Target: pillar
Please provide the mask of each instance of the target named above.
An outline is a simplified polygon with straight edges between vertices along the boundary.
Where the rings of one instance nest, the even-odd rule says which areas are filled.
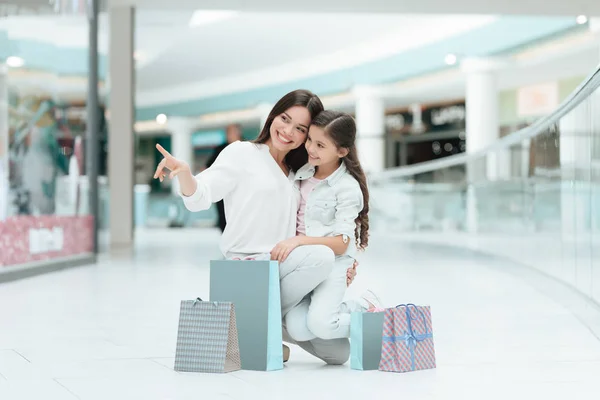
[[[480,59],[475,58],[465,60],[461,66],[466,75],[466,141],[467,153],[471,154],[482,150],[495,143],[499,138],[499,110],[498,91],[496,81],[496,74],[503,64],[499,61],[494,59]],[[493,180],[510,179],[510,150],[506,149],[489,153],[485,161],[476,164],[468,173],[471,182],[483,179]]]
[[[7,69],[4,64],[0,64],[0,221],[3,221],[8,215],[9,178],[9,171],[8,173],[9,161],[8,134],[8,100],[7,77]]]
[[[93,249],[94,253],[98,253],[98,228],[100,224],[99,217],[99,199],[98,180],[99,158],[99,143],[98,139],[99,133],[100,112],[99,105],[99,91],[98,84],[99,80],[98,65],[98,30],[99,0],[89,0],[87,13],[89,22],[88,63],[88,82],[86,134],[86,140],[87,144],[85,158],[87,175],[89,184],[89,207],[90,213],[93,217]],[[71,164],[76,165],[75,159]]]
[[[592,153],[598,146],[600,131],[600,89],[596,89],[588,98],[559,121],[560,142],[561,190],[561,230],[563,239],[568,240],[577,237],[581,242],[584,232],[588,234],[591,227],[597,224],[598,200],[592,188],[593,181],[592,168]],[[600,19],[592,18],[589,23],[590,30],[596,39],[598,50],[598,56],[600,60]]]
[[[590,220],[590,190],[592,142],[592,124],[594,117],[591,110],[589,98],[574,109],[559,121],[560,141],[561,193],[561,229],[564,239],[572,239],[581,228],[587,225]]]
[[[471,58],[463,61],[461,67],[466,76],[466,144],[467,154],[473,154],[481,151],[496,142],[499,138],[499,108],[498,93],[496,81],[496,72],[500,66],[498,60],[490,59]],[[472,160],[466,165],[468,186],[466,204],[466,230],[474,234],[478,228],[477,182],[502,178],[506,178],[506,172],[510,165],[506,158],[506,151],[500,151]]]
[[[592,184],[591,205],[592,203],[591,215],[593,216],[592,227],[594,235],[597,235],[600,230],[600,192],[597,188],[600,179],[596,173],[592,178]],[[592,141],[592,146],[594,146],[594,154],[597,155],[600,150],[600,89],[597,89],[592,96],[592,103],[594,108],[593,113],[594,119],[592,125],[592,129],[594,133]],[[595,34],[598,51],[598,58],[600,61],[600,18],[592,18],[590,21],[590,28]],[[600,298],[600,289],[597,289],[597,299]]]
[[[110,83],[109,105],[110,109],[108,172],[110,196],[110,240],[111,246],[129,246],[133,244],[133,219],[134,159],[134,131],[135,113],[134,109],[135,83],[135,75],[133,54],[134,50],[134,9],[130,7],[110,7],[110,43],[109,63]]]
[[[531,149],[532,139],[524,139],[521,144],[521,150],[520,171],[520,175],[521,179],[528,179],[530,174],[531,156]]]
[[[376,88],[369,86],[356,86],[353,91],[356,101],[356,107],[355,116],[357,127],[357,147],[360,161],[367,175],[381,172],[385,166],[385,110],[384,99],[380,92]]]
[[[173,117],[168,119],[168,128],[171,134],[171,153],[174,157],[187,162],[190,166],[193,175],[195,174],[194,155],[192,141],[192,135],[194,130],[194,126],[189,119]],[[177,179],[173,179],[171,184],[172,194],[178,195],[179,183]]]
[[[259,135],[262,130],[272,109],[274,105],[269,103],[261,103],[256,107],[259,118]]]
[[[595,17],[597,18],[591,18],[589,22],[589,26],[590,30],[595,36],[598,49],[598,58],[600,58],[600,17]]]

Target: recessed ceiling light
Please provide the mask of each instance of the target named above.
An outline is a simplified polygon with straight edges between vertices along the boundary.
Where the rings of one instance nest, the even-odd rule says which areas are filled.
[[[166,115],[164,114],[158,114],[156,118],[156,122],[162,125],[166,123],[168,119]]]
[[[6,65],[13,68],[18,68],[22,67],[25,63],[24,59],[20,57],[14,56],[9,56],[6,60]]]
[[[195,10],[189,22],[189,27],[195,27],[203,25],[207,25],[213,23],[229,19],[235,16],[239,13],[238,11],[224,10]]]
[[[449,65],[455,65],[457,61],[457,56],[454,54],[447,54],[445,58],[445,63]]]
[[[582,25],[588,22],[588,17],[584,15],[579,15],[576,19],[576,20],[578,24]]]

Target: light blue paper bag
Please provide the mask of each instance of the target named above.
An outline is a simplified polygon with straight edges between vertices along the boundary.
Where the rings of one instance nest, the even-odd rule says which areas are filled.
[[[279,267],[277,261],[254,261],[212,260],[210,271],[210,301],[225,301],[234,303],[235,309],[242,369],[249,370],[269,371],[282,369],[283,365],[281,309],[279,276]]]
[[[360,370],[378,370],[381,357],[383,326],[385,312],[373,313],[353,312],[351,315],[351,369]]]

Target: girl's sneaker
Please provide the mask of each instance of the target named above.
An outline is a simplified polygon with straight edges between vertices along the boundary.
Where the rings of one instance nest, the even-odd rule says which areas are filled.
[[[379,312],[384,309],[383,303],[379,297],[371,290],[366,290],[361,296],[361,298],[364,302],[366,307],[367,312]],[[378,309],[379,311],[373,311]]]

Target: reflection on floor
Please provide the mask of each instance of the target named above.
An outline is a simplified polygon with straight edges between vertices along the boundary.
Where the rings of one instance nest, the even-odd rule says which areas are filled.
[[[135,250],[117,252],[102,257],[98,265],[74,269],[0,285],[0,399],[285,399],[331,398],[364,399],[375,396],[380,399],[565,399],[596,399],[599,393],[600,359],[600,341],[564,306],[500,265],[501,261],[450,247],[413,246],[398,240],[374,235],[368,252],[361,256],[358,277],[351,290],[358,293],[367,286],[376,290],[389,305],[406,302],[430,304],[432,308],[438,369],[404,374],[352,371],[349,366],[329,367],[292,346],[292,358],[282,371],[267,373],[244,371],[221,375],[186,374],[173,371],[179,301],[208,294],[208,261],[219,257],[217,230],[158,230],[138,232]]]

